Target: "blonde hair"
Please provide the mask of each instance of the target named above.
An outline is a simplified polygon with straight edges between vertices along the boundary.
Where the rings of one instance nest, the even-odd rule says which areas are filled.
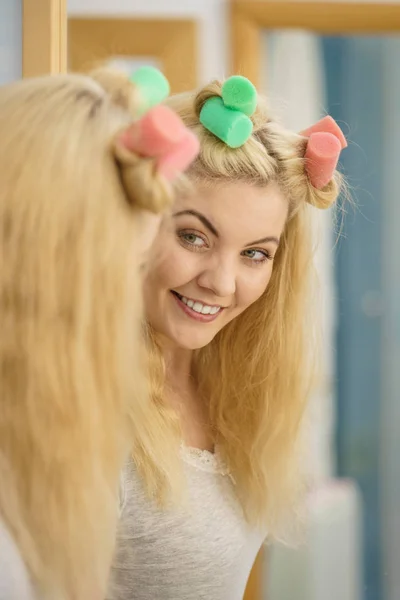
[[[311,185],[305,171],[304,154],[307,141],[304,137],[286,130],[272,119],[262,98],[253,117],[254,130],[249,140],[239,149],[231,149],[205,129],[199,122],[199,113],[206,100],[212,96],[221,95],[221,83],[213,82],[196,94],[190,93],[173,97],[167,102],[200,139],[201,153],[187,174],[192,181],[215,185],[228,181],[241,181],[264,187],[275,180],[288,198],[289,212],[269,285],[260,299],[218,333],[213,341],[194,355],[194,370],[201,397],[208,403],[211,423],[217,443],[230,467],[245,514],[250,523],[267,526],[271,536],[284,537],[305,485],[297,461],[299,430],[314,374],[312,299],[312,261],[313,247],[309,207],[328,208],[337,199],[342,177],[337,173],[324,189],[318,190]],[[154,393],[160,403],[163,373],[159,366],[153,377]],[[170,429],[171,443],[177,443],[176,425],[171,420],[164,426]],[[159,351],[154,343],[149,349],[153,362]]]
[[[141,306],[136,237],[140,208],[161,211],[171,200],[170,191],[155,173],[153,161],[122,152],[114,143],[115,136],[131,122],[135,114],[136,92],[125,76],[101,69],[91,77],[72,75],[38,78],[0,88],[0,331],[0,516],[14,537],[40,596],[54,600],[103,598],[115,539],[119,477],[132,437],[147,457],[148,464],[156,463],[159,472],[168,471],[164,448],[158,454],[154,446],[153,426],[159,417],[152,403],[148,402],[139,342]]]

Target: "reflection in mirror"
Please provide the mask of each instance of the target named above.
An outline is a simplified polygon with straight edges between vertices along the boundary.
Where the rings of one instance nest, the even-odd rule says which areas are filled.
[[[324,309],[324,377],[310,406],[310,464],[317,484],[309,496],[305,545],[299,551],[276,545],[269,552],[265,583],[268,600],[396,600],[400,597],[400,463],[398,459],[398,441],[400,437],[400,404],[397,399],[400,386],[400,204],[398,200],[400,139],[400,40],[393,37],[340,37],[320,36],[303,31],[281,31],[264,33],[263,85],[274,110],[288,127],[300,131],[328,112],[338,121],[349,141],[349,147],[342,155],[341,162],[355,205],[345,207],[347,213],[334,222],[332,213],[319,213],[315,216],[319,242],[316,263],[323,289],[317,301]]]

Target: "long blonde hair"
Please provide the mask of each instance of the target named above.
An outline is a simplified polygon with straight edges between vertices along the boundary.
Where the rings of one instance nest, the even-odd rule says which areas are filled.
[[[185,123],[200,138],[201,154],[188,172],[190,180],[211,185],[226,181],[242,181],[263,187],[276,180],[288,199],[289,213],[269,285],[262,297],[223,329],[210,344],[195,354],[194,371],[201,395],[209,406],[210,418],[216,441],[230,467],[247,518],[250,523],[266,525],[271,536],[283,537],[304,487],[297,459],[299,430],[313,378],[315,362],[312,306],[313,240],[309,207],[327,208],[337,199],[342,177],[337,173],[323,190],[313,188],[305,171],[304,155],[307,139],[286,130],[272,119],[262,98],[253,117],[254,130],[249,140],[239,149],[231,149],[205,129],[199,122],[199,113],[206,100],[212,96],[221,95],[221,83],[214,82],[198,92],[180,95],[169,99],[168,104],[177,111]],[[153,377],[153,395],[160,401],[163,373],[159,363]],[[171,443],[178,444],[174,421],[170,418],[165,427],[170,429]],[[149,351],[154,362],[160,353],[153,342]]]
[[[153,405],[148,402],[139,342],[141,305],[136,239],[139,208],[162,209],[170,200],[169,191],[154,173],[153,161],[134,157],[126,164],[114,154],[112,139],[131,122],[135,112],[136,92],[125,76],[101,70],[91,77],[68,75],[28,80],[0,88],[0,370],[0,516],[16,541],[41,598],[84,600],[103,597],[114,545],[119,475],[131,437],[144,452],[148,448],[148,464],[154,460],[159,471],[169,471],[164,452],[154,450],[153,427],[159,417]]]

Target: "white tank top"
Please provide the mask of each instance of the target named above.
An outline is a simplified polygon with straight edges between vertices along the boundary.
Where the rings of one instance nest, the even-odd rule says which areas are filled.
[[[29,575],[19,551],[12,537],[2,521],[0,521],[0,600],[34,600],[35,597],[33,588],[31,584]]]
[[[132,461],[129,462],[123,475],[121,511],[116,550],[107,600],[242,600],[250,570],[266,534],[251,529],[244,518],[242,510],[236,497],[234,484],[218,455],[194,449],[181,448],[188,488],[188,499],[182,507],[162,511],[147,497]]]

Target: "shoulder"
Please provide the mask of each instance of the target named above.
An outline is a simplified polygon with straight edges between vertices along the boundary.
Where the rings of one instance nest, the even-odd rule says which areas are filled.
[[[0,519],[0,600],[35,600],[33,589],[28,572],[18,549],[12,537],[2,521]]]

